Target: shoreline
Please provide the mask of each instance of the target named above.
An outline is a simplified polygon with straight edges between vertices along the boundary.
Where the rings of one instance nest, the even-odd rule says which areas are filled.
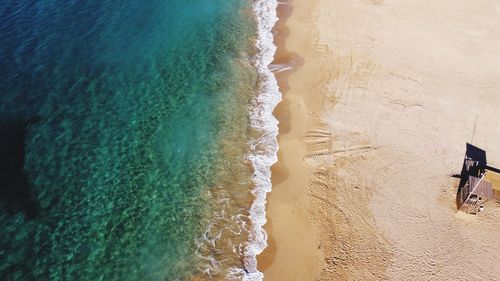
[[[290,131],[290,114],[285,104],[285,98],[288,87],[287,78],[295,67],[289,68],[287,67],[292,64],[292,58],[298,56],[286,49],[285,42],[289,32],[286,21],[291,14],[293,8],[290,4],[290,0],[285,0],[278,3],[276,11],[278,19],[272,30],[274,35],[273,42],[276,47],[276,51],[274,59],[269,68],[274,69],[274,73],[282,98],[281,102],[273,109],[273,115],[278,121],[278,134],[277,138],[278,146],[278,151],[277,153],[278,161],[271,166],[271,180],[273,188],[278,182],[287,178],[289,173],[282,163],[283,162],[281,149],[279,146],[280,135]],[[257,267],[260,272],[264,272],[272,263],[276,254],[276,243],[271,232],[272,228],[272,221],[269,217],[268,202],[265,207],[266,211],[266,223],[263,228],[267,235],[267,246],[262,253],[257,256]],[[266,196],[266,201],[268,201],[272,191]],[[285,71],[280,71],[285,67]]]
[[[271,173],[271,166],[277,162],[277,153],[279,146],[277,142],[278,129],[278,120],[273,116],[273,111],[277,104],[281,102],[282,98],[275,75],[269,67],[273,62],[277,47],[274,42],[273,28],[278,20],[277,13],[278,1],[258,0],[253,2],[252,8],[257,24],[257,34],[255,45],[257,52],[253,58],[253,63],[257,71],[259,82],[258,94],[251,100],[250,115],[251,130],[255,130],[255,137],[249,141],[250,151],[246,157],[251,163],[253,168],[252,179],[254,186],[251,192],[254,198],[249,211],[252,225],[244,252],[243,268],[237,269],[244,279],[249,281],[262,280],[263,274],[258,267],[257,257],[267,246],[267,235],[263,227],[266,222],[266,196],[272,190]]]
[[[279,121],[278,144],[279,142],[278,162],[272,166],[272,179],[273,191],[267,195],[266,216],[267,222],[264,228],[268,236],[268,246],[258,258],[258,265],[259,271],[264,272],[264,280],[292,280],[296,278],[303,280],[310,280],[314,278],[319,253],[316,248],[319,243],[315,229],[304,212],[296,209],[296,205],[304,205],[303,200],[307,197],[306,188],[310,171],[307,166],[301,159],[306,153],[300,143],[306,128],[307,116],[304,96],[300,92],[305,85],[301,80],[297,86],[298,81],[291,80],[301,71],[307,62],[300,52],[296,41],[291,43],[290,36],[298,36],[289,28],[289,21],[301,15],[312,3],[307,3],[306,8],[302,2],[298,8],[295,1],[280,2],[277,11],[279,20],[273,29],[274,35],[274,42],[277,47],[277,51],[272,65],[289,66],[283,71],[274,71],[282,96],[282,100],[276,107],[273,114]],[[308,43],[307,39],[301,43]]]

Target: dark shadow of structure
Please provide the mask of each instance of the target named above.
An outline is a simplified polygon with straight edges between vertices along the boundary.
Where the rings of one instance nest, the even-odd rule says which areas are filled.
[[[23,212],[27,218],[33,218],[37,216],[39,208],[32,190],[31,189],[24,171],[25,151],[25,140],[28,127],[34,120],[0,120],[0,206],[4,207],[9,213]]]
[[[460,178],[461,180],[459,186],[459,190],[466,184],[470,176],[479,177],[484,173],[487,166],[486,152],[483,150],[471,144],[467,143],[466,146],[466,152],[463,164]]]

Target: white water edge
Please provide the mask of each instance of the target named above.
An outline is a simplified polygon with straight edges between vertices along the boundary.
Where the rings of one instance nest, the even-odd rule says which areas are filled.
[[[267,234],[263,228],[266,222],[266,195],[272,190],[271,175],[271,167],[277,160],[278,144],[277,140],[278,132],[278,120],[274,117],[273,112],[277,104],[281,102],[282,98],[275,75],[269,67],[274,59],[276,48],[274,44],[274,37],[272,30],[278,20],[277,13],[278,0],[256,0],[253,5],[253,10],[256,16],[258,31],[256,45],[258,51],[253,62],[259,74],[260,85],[259,92],[252,101],[250,113],[251,126],[263,132],[259,139],[255,139],[250,142],[250,153],[246,156],[252,163],[254,170],[252,177],[255,185],[252,193],[255,197],[250,210],[250,217],[252,221],[252,227],[245,253],[243,281],[261,281],[264,274],[257,269],[257,257],[267,246]]]

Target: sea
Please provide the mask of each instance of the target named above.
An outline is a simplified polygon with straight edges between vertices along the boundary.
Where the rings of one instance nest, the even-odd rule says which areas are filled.
[[[264,229],[266,192],[271,191],[270,166],[276,162],[278,123],[271,113],[281,98],[276,81],[269,68],[275,52],[272,29],[276,21],[277,0],[2,0],[0,7],[0,280],[92,280],[142,280],[262,280],[255,258],[267,245]]]

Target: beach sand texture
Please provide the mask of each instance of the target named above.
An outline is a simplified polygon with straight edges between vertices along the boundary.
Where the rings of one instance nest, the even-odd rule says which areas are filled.
[[[268,198],[268,231],[270,247],[258,258],[266,280],[496,280],[500,278],[500,204],[493,202],[487,203],[485,211],[476,216],[456,212],[455,195],[458,181],[450,176],[460,171],[467,141],[487,150],[489,165],[500,167],[500,110],[500,4],[494,0],[384,1],[355,0],[351,1],[322,0],[310,1],[294,0],[292,14],[287,20],[289,31],[285,48],[304,57],[304,64],[289,75],[283,103],[277,108],[276,115],[282,123],[280,138],[280,160],[273,170],[273,190]]]

